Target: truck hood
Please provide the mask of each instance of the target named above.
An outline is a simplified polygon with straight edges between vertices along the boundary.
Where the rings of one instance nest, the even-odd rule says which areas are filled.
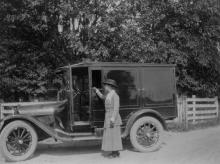
[[[57,101],[39,102],[22,102],[8,103],[4,103],[0,104],[1,108],[1,115],[15,114],[30,115],[52,115],[56,113],[61,112],[65,107],[67,100],[63,100],[65,101]]]

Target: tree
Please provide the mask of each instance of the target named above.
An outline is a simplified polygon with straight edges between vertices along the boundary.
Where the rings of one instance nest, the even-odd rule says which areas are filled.
[[[220,38],[219,19],[220,14],[215,2],[207,0],[201,1],[181,1],[176,2],[168,1],[151,1],[139,0],[132,6],[136,16],[135,20],[138,24],[133,31],[138,27],[139,31],[137,35],[137,29],[133,37],[130,36],[126,37],[125,51],[128,52],[127,58],[132,56],[132,59],[136,59],[142,62],[165,63],[173,63],[177,65],[177,74],[178,82],[177,84],[179,93],[192,94],[196,94],[200,96],[213,96],[217,94],[219,86],[219,74],[216,61],[218,61],[220,55],[217,46]],[[131,47],[130,51],[126,51],[127,47]],[[129,38],[132,38],[130,42]]]
[[[219,10],[216,8],[215,1],[207,0],[167,1],[169,0],[129,0],[125,1],[121,0],[85,0],[81,1],[75,0],[71,1],[67,0],[54,1],[50,0],[46,1],[36,0],[2,0],[0,7],[0,54],[1,79],[0,88],[0,93],[3,98],[8,101],[14,101],[21,97],[27,100],[30,95],[44,95],[54,82],[59,82],[55,69],[61,66],[78,62],[84,58],[88,58],[95,61],[120,61],[158,63],[172,63],[177,65],[178,89],[179,93],[192,94],[196,94],[200,96],[211,96],[216,95],[219,88],[219,79],[218,64],[217,60],[219,56],[218,46],[220,37],[219,22]],[[61,31],[58,33],[58,26]]]
[[[40,95],[46,93],[46,88],[55,68],[58,66],[63,64],[69,58],[63,53],[64,45],[63,40],[58,37],[57,26],[58,19],[56,17],[56,10],[52,1],[47,3],[40,1],[31,1],[25,0],[21,1],[14,0],[16,1],[1,1],[1,13],[0,17],[1,21],[1,40],[0,44],[1,52],[0,61],[1,65],[1,96],[7,101],[13,100],[18,100],[19,96],[27,100],[30,95]]]

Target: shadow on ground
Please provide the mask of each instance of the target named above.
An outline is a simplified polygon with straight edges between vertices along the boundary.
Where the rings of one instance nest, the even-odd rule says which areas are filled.
[[[87,154],[102,153],[101,148],[101,141],[77,141],[79,142],[74,142],[56,143],[51,143],[43,142],[38,145],[37,149],[32,158],[35,158],[42,155],[59,156],[69,156],[83,154]],[[129,141],[123,141],[123,146],[124,150],[133,151],[134,151]]]

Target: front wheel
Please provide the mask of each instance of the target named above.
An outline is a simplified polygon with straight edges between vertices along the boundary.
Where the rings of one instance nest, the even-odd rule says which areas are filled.
[[[37,146],[38,139],[37,134],[35,130],[29,123],[22,121],[13,121],[5,126],[1,133],[0,138],[1,152],[5,158],[6,160],[15,162],[17,161],[21,161],[25,160],[31,156],[34,152]]]
[[[142,117],[135,122],[132,127],[130,131],[130,140],[132,144],[135,149],[141,152],[149,152],[157,150],[160,146],[163,140],[164,136],[164,130],[162,124],[158,120],[153,117],[147,116],[143,117]]]

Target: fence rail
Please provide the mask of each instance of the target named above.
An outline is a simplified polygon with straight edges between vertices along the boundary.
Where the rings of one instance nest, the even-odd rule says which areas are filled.
[[[193,94],[192,98],[182,97],[178,98],[178,117],[177,119],[179,122],[184,124],[186,129],[188,127],[188,123],[191,123],[195,124],[202,121],[207,121],[209,120],[218,118],[219,109],[218,98],[219,97],[211,98],[198,98],[194,95]]]

